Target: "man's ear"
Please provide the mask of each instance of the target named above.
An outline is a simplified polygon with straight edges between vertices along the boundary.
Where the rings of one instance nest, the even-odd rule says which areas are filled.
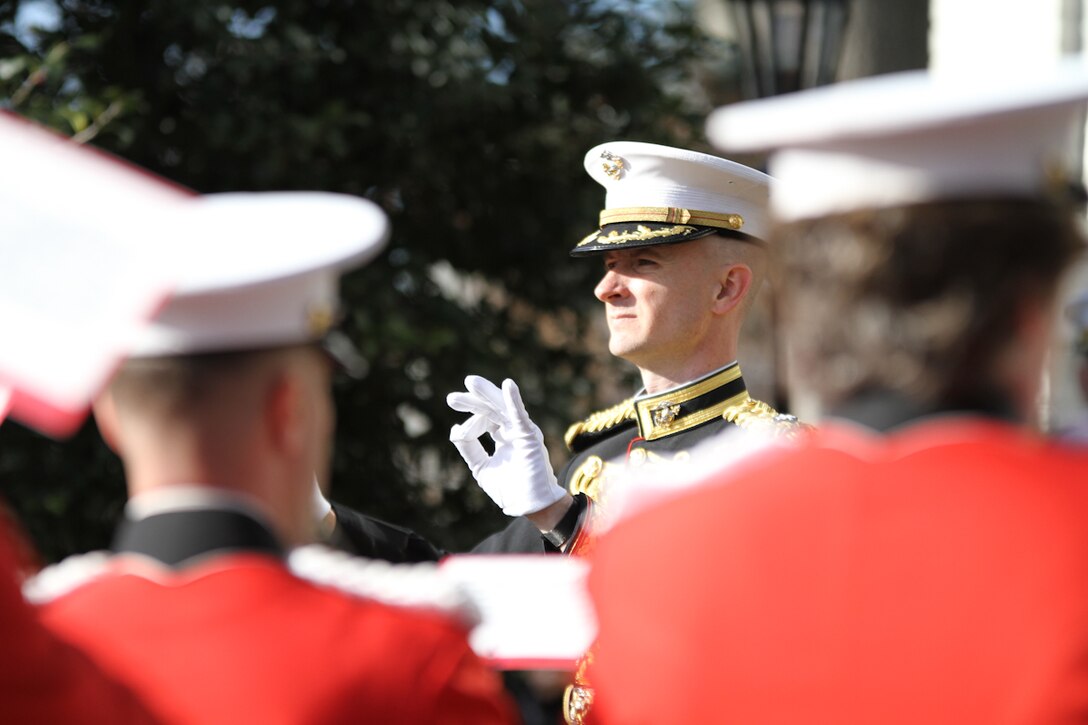
[[[724,269],[716,294],[713,310],[716,314],[725,314],[737,307],[745,298],[751,287],[754,275],[750,267],[743,264],[732,264]]]
[[[121,455],[121,445],[120,424],[118,417],[115,400],[108,387],[94,402],[92,406],[93,415],[100,434],[107,446],[116,454]]]
[[[269,440],[274,449],[292,455],[300,452],[306,444],[306,436],[305,407],[302,399],[303,391],[300,380],[288,370],[282,370],[272,377],[266,389],[264,404],[264,427]]]

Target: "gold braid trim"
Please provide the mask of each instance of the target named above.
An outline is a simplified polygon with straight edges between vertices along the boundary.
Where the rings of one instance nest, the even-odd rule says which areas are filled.
[[[650,222],[674,224],[688,224],[735,230],[740,229],[744,224],[744,217],[737,213],[724,213],[668,207],[628,207],[602,210],[599,215],[599,225],[603,227],[607,224],[631,222]]]
[[[722,415],[725,420],[745,429],[793,439],[806,430],[811,429],[809,425],[801,423],[795,416],[779,413],[766,403],[752,398],[748,398],[725,409]]]
[[[633,231],[619,232],[614,230],[605,234],[598,232],[591,233],[575,246],[580,247],[590,243],[603,244],[618,244],[630,241],[642,241],[679,235],[688,235],[697,231],[696,227],[685,225],[676,225],[655,230],[640,224]]]
[[[592,646],[579,660],[573,684],[568,685],[564,692],[563,705],[563,712],[564,720],[567,725],[584,725],[594,700],[595,691],[590,685],[586,676],[586,671],[592,664],[594,657],[594,650]]]
[[[616,405],[604,410],[593,413],[584,420],[570,426],[563,437],[569,450],[574,440],[584,433],[597,433],[608,429],[626,420],[636,420],[636,414],[632,397]]]

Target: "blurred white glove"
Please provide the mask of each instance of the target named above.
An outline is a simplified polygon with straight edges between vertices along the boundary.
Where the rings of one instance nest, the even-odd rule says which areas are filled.
[[[520,516],[541,511],[565,496],[566,492],[558,484],[549,460],[541,431],[529,418],[516,384],[510,379],[504,380],[501,390],[488,380],[478,376],[469,376],[465,379],[466,393],[452,393],[447,396],[447,404],[454,410],[471,414],[470,419],[451,428],[450,439],[468,465],[477,483],[508,516]],[[494,453],[489,456],[478,438],[485,433],[490,434],[495,443]]]

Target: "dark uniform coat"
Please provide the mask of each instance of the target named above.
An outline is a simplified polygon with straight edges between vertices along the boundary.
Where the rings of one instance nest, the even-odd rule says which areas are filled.
[[[445,612],[398,608],[306,581],[288,570],[276,539],[257,520],[238,511],[205,509],[163,512],[124,525],[116,544],[117,554],[78,559],[46,571],[27,588],[45,600],[42,620],[59,635],[83,648],[99,661],[103,669],[130,683],[149,703],[174,723],[467,723],[507,723],[513,718],[499,679],[468,648],[465,627]]]
[[[777,434],[790,435],[799,428],[795,418],[777,413],[767,405],[749,397],[739,365],[735,363],[690,383],[658,394],[636,396],[570,427],[565,437],[573,456],[558,476],[559,483],[573,494],[585,493],[593,502],[598,501],[602,483],[626,468],[683,461],[697,445],[734,427],[765,427]],[[505,529],[482,542],[474,551],[481,553],[541,553],[555,550],[528,519],[518,518]]]
[[[945,415],[882,435],[861,426],[828,424],[796,449],[754,458],[716,476],[705,485],[623,521],[598,540],[590,583],[601,626],[591,680],[595,685],[594,722],[627,724],[672,722],[799,723],[1067,723],[1088,721],[1088,452],[1049,443],[992,417]]]
[[[412,530],[369,516],[337,502],[330,502],[337,523],[327,544],[358,556],[398,563],[434,562],[440,560],[446,552]]]

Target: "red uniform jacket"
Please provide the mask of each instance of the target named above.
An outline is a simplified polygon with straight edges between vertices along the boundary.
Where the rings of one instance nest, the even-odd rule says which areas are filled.
[[[506,723],[513,719],[499,679],[468,648],[465,627],[443,612],[398,608],[311,583],[291,573],[281,558],[259,546],[219,544],[217,549],[180,557],[168,553],[189,532],[214,533],[220,522],[196,525],[200,516],[209,521],[210,513],[186,512],[149,517],[129,527],[144,532],[130,537],[126,553],[86,558],[42,575],[39,590],[71,589],[43,605],[43,620],[59,634],[92,654],[104,669],[129,682],[166,720],[176,723]]]
[[[1088,454],[1028,436],[1006,425],[973,417],[918,424],[886,437],[853,428],[824,429],[798,450],[763,456],[717,475],[705,486],[623,522],[601,539],[590,582],[601,626],[596,664],[589,674],[598,689],[594,715],[606,723],[929,723],[1067,723],[1088,721]]]
[[[154,721],[132,693],[106,676],[83,654],[56,638],[40,624],[36,611],[25,602],[16,580],[16,561],[5,530],[0,529],[0,634],[4,655],[0,660],[0,721],[14,723],[145,723]]]

